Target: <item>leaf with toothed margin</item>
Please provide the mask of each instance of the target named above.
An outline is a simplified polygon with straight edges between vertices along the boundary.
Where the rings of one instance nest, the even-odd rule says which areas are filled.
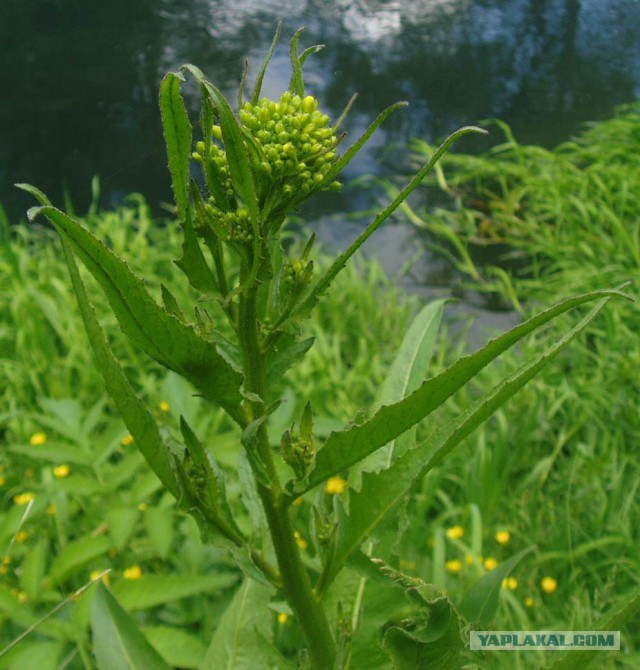
[[[460,359],[446,370],[424,382],[418,389],[401,401],[380,408],[370,419],[359,425],[352,426],[342,431],[332,433],[317,454],[315,468],[310,474],[304,490],[308,490],[353,465],[397,437],[428,416],[493,360],[528,334],[576,306],[598,299],[615,296],[625,296],[617,290],[599,290],[568,299],[538,314],[493,340],[476,352]]]
[[[29,209],[30,220],[39,215],[45,215],[69,242],[74,251],[101,286],[106,295],[124,333],[150,356],[163,365],[184,377],[207,399],[220,405],[239,423],[243,421],[240,409],[242,376],[219,354],[214,344],[201,338],[193,328],[183,323],[158,305],[148,292],[140,279],[130,271],[125,262],[117,256],[79,223],[59,210],[49,205]]]
[[[377,473],[364,473],[361,491],[350,491],[348,512],[343,505],[338,505],[339,529],[336,547],[330,562],[325,568],[324,583],[330,583],[352,553],[357,550],[367,536],[404,497],[415,483],[437,465],[465,438],[488,418],[563,350],[593,320],[610,298],[617,296],[628,297],[618,291],[597,291],[566,301],[522,324],[523,331],[530,330],[532,322],[540,325],[559,313],[579,304],[599,298],[599,302],[572,329],[546,350],[505,378],[489,392],[479,399],[466,411],[412,449],[404,453],[387,469]],[[460,360],[468,362],[491,345],[496,348],[504,347],[506,336],[502,336],[472,356]],[[511,338],[518,334],[510,330]]]

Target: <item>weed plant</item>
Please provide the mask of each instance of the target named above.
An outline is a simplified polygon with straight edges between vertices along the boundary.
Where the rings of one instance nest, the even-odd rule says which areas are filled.
[[[445,527],[459,513],[442,483],[452,476],[440,469],[446,456],[577,337],[618,291],[597,290],[557,303],[474,353],[439,369],[430,365],[444,302],[413,309],[411,302],[381,309],[370,293],[378,284],[375,266],[364,283],[344,267],[361,245],[406,199],[464,128],[446,141],[349,249],[323,267],[314,256],[312,236],[284,252],[281,233],[287,214],[315,192],[335,188],[335,178],[397,104],[384,112],[359,141],[339,156],[337,132],[304,89],[301,65],[317,46],[298,53],[299,32],[291,42],[292,82],[278,102],[260,98],[260,86],[277,38],[247,104],[240,93],[239,115],[195,66],[186,66],[202,93],[201,140],[193,146],[192,127],[181,95],[182,73],[169,73],[162,82],[160,100],[179,223],[150,227],[140,199],[106,218],[92,211],[85,222],[54,207],[37,188],[22,185],[40,201],[29,218],[45,215],[56,228],[78,306],[61,330],[56,330],[55,308],[70,297],[53,280],[60,272],[60,256],[50,254],[53,289],[35,273],[30,245],[39,232],[21,232],[3,248],[6,278],[17,288],[3,303],[10,331],[19,329],[30,305],[49,305],[35,318],[49,343],[34,375],[28,365],[11,379],[20,398],[6,401],[3,535],[8,542],[0,601],[8,637],[18,636],[0,659],[0,667],[86,667],[313,668],[318,669],[459,667],[468,656],[464,643],[469,624],[488,627],[510,595],[500,587],[533,549],[522,535],[519,552],[504,548],[502,564],[480,555],[486,532],[478,505],[470,505],[468,524],[476,574],[453,601],[446,595],[453,566],[445,543],[463,549],[464,526]],[[593,301],[597,304],[562,336],[540,340],[524,364],[500,370],[496,383],[477,386],[450,413],[434,414],[436,431],[418,425],[511,346],[571,309]],[[411,515],[429,523],[433,561],[419,571],[410,556],[419,552]],[[106,400],[75,341],[79,315],[111,400]],[[640,605],[636,592],[615,611],[607,611],[593,627],[603,630],[630,617]],[[47,378],[46,355],[56,360],[70,356],[69,369],[59,386]],[[396,340],[403,339],[395,356],[378,351],[385,340]],[[321,308],[330,285],[345,302]],[[192,154],[204,171],[201,184],[190,179]],[[181,284],[168,260],[180,249]],[[15,349],[8,356],[21,356],[37,342],[25,340]],[[313,334],[327,367],[309,351]],[[104,335],[116,331],[110,309],[128,340]],[[89,582],[89,593],[59,609]],[[111,589],[103,583],[108,566],[114,568]],[[91,275],[103,292],[88,289]],[[156,363],[143,364],[141,350]],[[80,393],[80,380],[93,395]],[[88,271],[81,275],[76,255]]]

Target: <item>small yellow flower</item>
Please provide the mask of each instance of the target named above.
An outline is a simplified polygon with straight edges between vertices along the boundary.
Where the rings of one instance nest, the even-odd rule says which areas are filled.
[[[505,530],[501,530],[495,534],[495,538],[498,543],[502,545],[508,544],[511,540],[511,536],[510,532]]]
[[[485,569],[489,571],[493,570],[498,566],[498,562],[495,558],[489,557],[484,560],[484,565]]]
[[[9,565],[12,561],[12,557],[10,556],[5,556],[3,560],[3,564],[5,565]]]
[[[58,466],[53,469],[53,473],[55,477],[60,479],[65,478],[69,475],[71,470],[69,466],[64,464]]]
[[[0,476],[0,487],[2,487],[6,482],[6,478],[4,476]]]
[[[56,514],[57,510],[57,506],[55,504],[51,504],[46,508],[46,512],[47,514],[52,516]]]
[[[533,597],[527,597],[524,601],[524,603],[526,607],[531,608],[535,605],[535,601]]]
[[[287,623],[290,617],[290,615],[286,613],[282,612],[284,613],[279,613],[277,617],[278,622],[283,625]]]
[[[542,589],[545,593],[550,594],[554,593],[556,590],[558,585],[558,581],[556,579],[549,576],[547,576],[542,579],[541,584]]]
[[[445,565],[446,569],[453,574],[457,574],[461,572],[463,567],[462,561],[458,559],[454,559],[446,562]]]
[[[446,535],[451,539],[459,539],[463,537],[465,532],[462,526],[457,525],[452,527],[451,527],[446,530]]]
[[[141,578],[142,574],[142,570],[139,565],[133,565],[123,571],[123,578],[130,580],[136,580]]]
[[[142,512],[146,511],[148,508],[148,504],[143,502],[138,505],[138,509]]]
[[[327,493],[332,494],[341,494],[347,489],[347,483],[342,477],[336,476],[328,479],[325,485],[325,489]]]
[[[473,565],[475,561],[475,557],[471,554],[467,554],[465,557],[465,561],[467,564],[468,565]]]
[[[28,504],[31,501],[35,499],[35,494],[31,492],[27,492],[14,496],[14,500],[15,504],[20,506]]]
[[[29,536],[29,533],[26,531],[22,530],[16,534],[16,542],[21,543],[25,543]]]
[[[510,590],[515,590],[518,586],[518,580],[514,577],[508,577],[503,580],[502,584],[503,588]]]
[[[33,446],[39,446],[44,445],[47,441],[47,437],[46,433],[42,432],[37,432],[32,435],[30,439],[30,444]]]
[[[18,600],[22,603],[26,602],[28,600],[28,596],[22,591],[18,591],[17,594]]]
[[[132,435],[128,434],[122,439],[121,444],[124,446],[129,446],[133,444],[134,443],[134,439]]]
[[[0,565],[0,575],[3,575],[8,573],[8,567],[5,565]]]
[[[93,581],[97,580],[102,574],[101,581],[107,586],[111,585],[110,584],[109,574],[102,570],[95,570],[91,572],[90,577],[91,580]]]
[[[159,407],[161,411],[166,413],[170,412],[170,406],[168,402],[167,401],[164,401],[160,402]]]
[[[294,536],[298,545],[303,551],[307,549],[308,547],[308,543],[301,535],[298,531],[294,531]]]

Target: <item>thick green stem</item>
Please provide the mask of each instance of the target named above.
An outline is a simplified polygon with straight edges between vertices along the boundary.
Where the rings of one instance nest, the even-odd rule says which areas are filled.
[[[259,462],[266,472],[269,483],[263,482],[263,475],[254,472],[259,493],[266,515],[282,581],[285,595],[304,633],[313,667],[318,670],[333,669],[336,652],[334,639],[322,605],[312,588],[308,573],[304,567],[287,507],[287,500],[278,478],[266,429],[265,421],[258,428],[255,446]],[[254,400],[247,401],[246,409],[248,423],[260,417],[264,411],[264,404],[258,398],[265,399],[266,381],[264,356],[260,344],[259,327],[256,306],[256,287],[252,286],[240,295],[238,315],[238,333],[243,359],[246,391],[258,397]]]

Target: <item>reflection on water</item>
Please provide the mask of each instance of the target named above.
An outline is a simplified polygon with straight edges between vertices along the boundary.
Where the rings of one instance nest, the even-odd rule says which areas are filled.
[[[9,186],[15,181],[30,181],[59,199],[65,186],[81,209],[87,202],[88,183],[95,173],[102,178],[103,204],[115,204],[127,191],[142,191],[154,206],[170,195],[156,101],[158,84],[164,72],[189,61],[198,64],[225,92],[234,93],[247,55],[255,68],[267,51],[278,17],[283,17],[285,40],[301,25],[306,26],[304,44],[325,43],[329,47],[306,65],[309,87],[335,117],[355,90],[361,95],[347,126],[351,137],[362,131],[382,108],[402,98],[410,101],[410,108],[395,115],[361,159],[350,170],[350,176],[379,171],[379,158],[389,145],[402,145],[411,134],[434,140],[462,125],[497,116],[511,123],[520,139],[550,145],[568,137],[584,121],[610,116],[614,105],[640,97],[640,4],[634,0],[224,0],[112,0],[108,3],[87,3],[80,0],[2,0],[0,32],[5,56],[0,76],[3,103],[0,107],[0,199],[16,219],[31,203]],[[274,60],[264,92],[277,96],[289,83],[288,49],[284,45]],[[349,212],[367,200],[367,195],[350,189],[325,203],[326,212]],[[464,146],[471,151],[482,146],[476,138]]]

